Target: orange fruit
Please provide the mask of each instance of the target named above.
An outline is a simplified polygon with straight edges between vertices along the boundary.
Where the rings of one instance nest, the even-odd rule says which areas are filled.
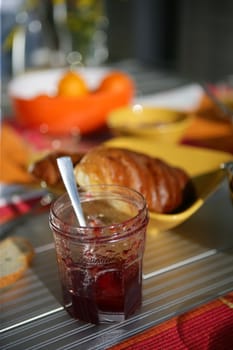
[[[98,91],[108,91],[119,92],[128,91],[128,92],[133,94],[134,89],[134,85],[132,79],[126,74],[122,72],[118,71],[113,71],[105,76],[101,82],[97,90]]]
[[[58,83],[57,95],[59,96],[76,97],[80,97],[88,94],[89,92],[88,87],[85,81],[80,75],[75,72],[69,71],[69,72],[65,73]]]

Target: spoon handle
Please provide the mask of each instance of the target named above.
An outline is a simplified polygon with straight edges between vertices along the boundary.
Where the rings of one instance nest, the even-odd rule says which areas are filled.
[[[58,157],[57,160],[58,167],[64,184],[69,196],[76,215],[79,222],[80,226],[86,226],[86,224],[81,205],[76,183],[75,180],[73,170],[73,165],[70,157]]]

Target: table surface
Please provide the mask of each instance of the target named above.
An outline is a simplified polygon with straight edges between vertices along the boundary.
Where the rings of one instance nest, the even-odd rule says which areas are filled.
[[[27,236],[35,247],[36,255],[32,267],[27,272],[23,278],[19,280],[10,288],[1,292],[1,348],[5,350],[14,350],[44,349],[49,350],[96,349],[103,350],[149,328],[212,300],[233,290],[233,207],[230,199],[228,185],[226,180],[207,201],[199,211],[183,224],[170,231],[153,234],[148,232],[143,272],[143,301],[141,309],[132,317],[120,323],[94,325],[71,319],[62,306],[58,275],[52,234],[48,225],[48,212],[29,218],[11,231],[11,235]],[[165,89],[173,84],[178,86],[180,81],[164,76],[164,83]],[[156,87],[148,86],[146,92],[155,91]],[[145,89],[142,84],[140,89]]]
[[[2,349],[28,350],[43,349],[104,349],[148,328],[227,293],[233,289],[233,234],[232,205],[230,200],[227,183],[223,183],[221,187],[209,199],[199,211],[185,223],[170,231],[153,234],[148,233],[144,264],[143,289],[143,304],[139,312],[129,319],[121,323],[95,326],[71,319],[61,305],[61,297],[52,235],[48,226],[48,213],[37,215],[15,229],[12,234],[28,237],[36,249],[36,256],[32,267],[23,278],[19,280],[8,290],[2,293],[1,330]]]

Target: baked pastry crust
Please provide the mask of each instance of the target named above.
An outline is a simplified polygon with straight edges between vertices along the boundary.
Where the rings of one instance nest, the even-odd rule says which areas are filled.
[[[93,184],[117,184],[133,188],[143,194],[147,201],[149,210],[158,213],[169,213],[173,212],[189,201],[193,193],[193,189],[190,177],[183,169],[171,166],[166,162],[158,158],[153,158],[147,155],[137,152],[121,148],[100,146],[93,149],[87,153],[75,167],[74,171],[77,183],[81,186]]]
[[[79,162],[83,155],[82,153],[76,153],[68,154],[64,152],[53,152],[48,154],[42,158],[36,161],[32,164],[30,165],[29,170],[30,173],[33,177],[41,182],[47,186],[53,188],[63,188],[63,184],[60,173],[58,169],[57,162],[57,158],[59,157],[66,156],[70,156],[73,164],[74,166]]]

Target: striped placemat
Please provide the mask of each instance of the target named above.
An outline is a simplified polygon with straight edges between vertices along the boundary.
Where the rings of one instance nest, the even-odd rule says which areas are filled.
[[[173,349],[185,350],[189,349],[196,350],[212,350],[222,349],[229,350],[233,348],[233,292],[223,297],[193,310],[152,328],[117,345],[108,349],[111,350],[148,350],[154,349],[175,350]]]

